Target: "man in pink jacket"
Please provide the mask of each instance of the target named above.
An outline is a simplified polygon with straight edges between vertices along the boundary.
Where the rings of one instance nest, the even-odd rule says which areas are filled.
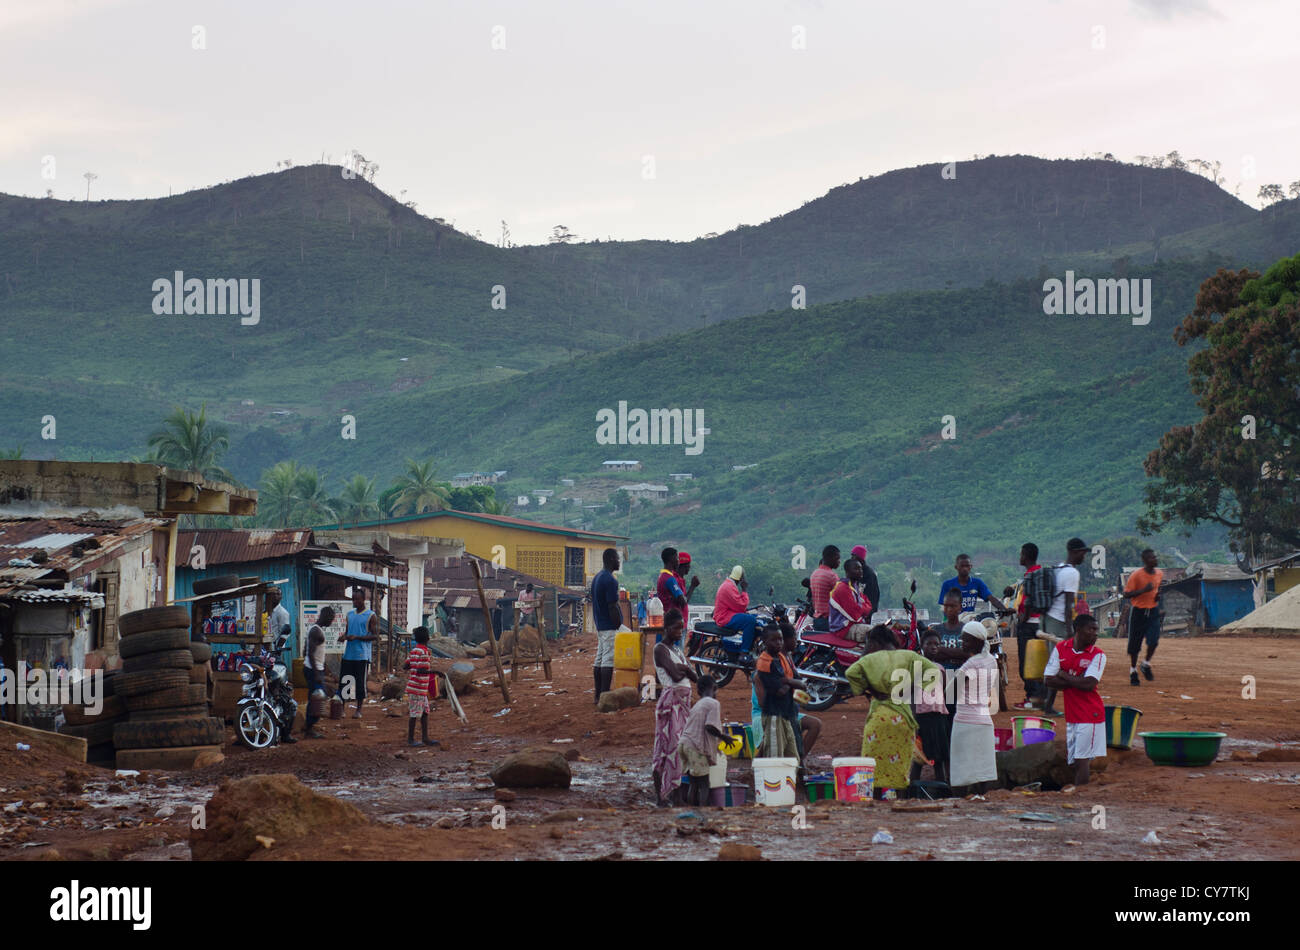
[[[723,627],[741,634],[743,649],[747,650],[751,648],[758,624],[758,616],[746,612],[749,605],[746,582],[743,569],[740,565],[735,565],[730,575],[719,587],[715,597],[713,620],[719,627]]]

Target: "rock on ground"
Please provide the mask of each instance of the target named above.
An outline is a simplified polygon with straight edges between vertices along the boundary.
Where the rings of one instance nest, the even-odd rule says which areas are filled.
[[[570,785],[572,776],[568,763],[560,753],[550,750],[531,749],[508,756],[491,771],[490,775],[494,783],[499,787],[524,788],[541,788],[550,787],[567,789]]]
[[[442,652],[453,658],[463,658],[468,655],[468,648],[458,640],[452,638],[440,637],[430,637],[429,646],[438,648]]]
[[[639,690],[633,687],[620,687],[622,688],[607,691],[601,694],[597,707],[597,712],[605,713],[612,712],[622,709],[638,706],[641,702]]]
[[[404,696],[405,686],[403,682],[400,678],[394,676],[389,678],[382,684],[381,691],[381,700],[388,700],[399,699]]]
[[[458,695],[467,691],[472,684],[476,671],[472,663],[463,661],[453,663],[447,672],[452,687]]]
[[[1074,782],[1074,768],[1068,764],[1065,739],[1061,738],[1050,742],[1038,743],[996,753],[999,783],[1004,787],[1013,788],[1035,782],[1042,782],[1045,789],[1056,790]],[[1094,775],[1105,770],[1108,763],[1107,757],[1092,759],[1091,771]]]
[[[283,842],[303,837],[317,831],[363,825],[369,823],[361,811],[351,804],[313,791],[288,774],[252,775],[223,782],[206,806],[206,828],[192,830],[190,839],[191,859],[214,861],[243,860],[263,848],[258,837],[270,838]]]
[[[760,847],[755,846],[729,842],[722,845],[717,857],[718,861],[759,861],[763,860]]]
[[[514,657],[517,653],[520,658],[535,658],[540,656],[541,648],[541,637],[536,627],[529,625],[520,627],[517,640],[513,628],[503,632],[498,645],[502,657]]]

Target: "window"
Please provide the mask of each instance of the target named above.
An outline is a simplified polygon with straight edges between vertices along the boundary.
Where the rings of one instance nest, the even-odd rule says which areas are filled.
[[[565,547],[565,556],[564,585],[570,587],[581,588],[585,586],[585,552],[584,548]]]

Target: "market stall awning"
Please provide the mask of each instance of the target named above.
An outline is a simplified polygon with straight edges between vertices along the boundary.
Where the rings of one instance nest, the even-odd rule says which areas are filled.
[[[267,588],[272,585],[283,585],[289,583],[288,578],[269,581],[258,580],[257,582],[239,586],[221,591],[215,591],[174,600],[172,604],[188,603],[198,601],[212,601],[229,600],[256,593]]]
[[[406,581],[389,578],[378,577],[374,575],[345,569],[328,563],[317,561],[311,565],[312,570],[334,575],[361,582],[370,585],[386,586],[391,588],[406,586]]]

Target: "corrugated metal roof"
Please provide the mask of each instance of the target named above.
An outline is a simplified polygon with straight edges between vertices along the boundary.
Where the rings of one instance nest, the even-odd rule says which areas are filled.
[[[495,566],[487,560],[468,555],[462,557],[446,557],[425,559],[425,586],[427,590],[433,587],[444,587],[454,589],[475,590],[474,576],[470,564],[471,560],[477,559],[485,589],[490,582],[511,584],[511,593],[516,589],[522,590],[529,582],[536,586],[548,589],[558,586],[539,578],[513,569]],[[559,590],[576,595],[585,595],[585,588],[570,588],[561,586]]]
[[[164,519],[142,518],[119,521],[107,521],[85,518],[34,518],[0,517],[0,546],[14,552],[14,557],[0,559],[0,581],[11,586],[59,573],[69,578],[75,576],[78,566],[100,560],[131,540],[170,523]],[[39,552],[45,553],[47,560],[37,566],[8,567],[8,561],[29,558]]]
[[[197,543],[204,548],[206,562],[208,566],[276,559],[300,554],[312,541],[312,532],[308,529],[288,529],[284,530],[264,529],[201,529],[203,530],[178,532],[178,550],[187,561],[189,553]]]
[[[512,517],[479,513],[463,512],[452,509],[443,510],[377,520],[348,525],[333,524],[316,526],[322,530],[352,529],[384,526],[409,522],[445,518],[456,518],[564,536],[605,541],[616,540],[628,540],[624,536],[604,534]]]
[[[319,571],[346,578],[361,581],[367,584],[374,584],[393,588],[406,587],[406,581],[391,578],[387,579],[370,574],[353,571],[330,564],[321,562],[314,562],[311,566],[313,570]]]
[[[40,548],[47,551],[56,550],[72,545],[77,541],[96,536],[92,533],[53,533],[16,543],[4,543],[4,547]]]
[[[16,587],[0,587],[0,597],[31,603],[81,603],[96,609],[102,609],[106,604],[102,593],[84,590],[79,588],[65,589],[24,589]]]

